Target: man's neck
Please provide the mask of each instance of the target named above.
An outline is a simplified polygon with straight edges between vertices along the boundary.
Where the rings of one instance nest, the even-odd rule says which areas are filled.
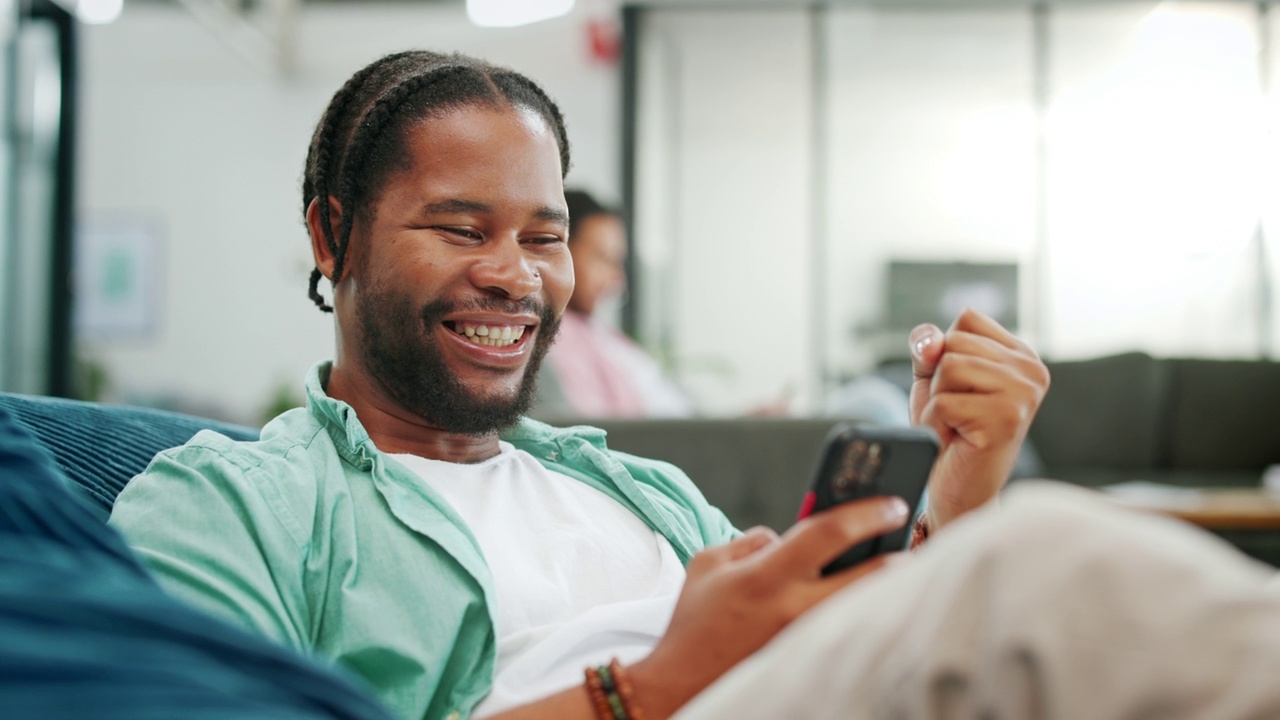
[[[478,463],[495,456],[499,453],[498,434],[494,432],[481,435],[475,435],[452,432],[428,423],[419,416],[400,406],[364,374],[347,372],[348,368],[334,364],[325,391],[331,398],[342,401],[351,406],[376,447],[383,452],[392,454],[407,453],[430,459],[459,463]]]

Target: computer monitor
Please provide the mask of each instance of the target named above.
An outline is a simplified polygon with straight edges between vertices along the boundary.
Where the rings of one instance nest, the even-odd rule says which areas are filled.
[[[1014,263],[891,261],[888,265],[886,316],[885,328],[892,331],[908,331],[920,323],[932,323],[946,328],[964,308],[972,308],[990,316],[1006,328],[1016,331],[1018,324],[1018,266]]]

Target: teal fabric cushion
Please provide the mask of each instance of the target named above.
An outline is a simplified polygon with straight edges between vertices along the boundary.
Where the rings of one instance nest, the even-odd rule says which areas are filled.
[[[116,497],[130,479],[142,471],[159,451],[182,444],[202,429],[212,429],[238,440],[257,439],[258,430],[178,413],[141,408],[44,397],[0,393],[0,408],[9,412],[18,425],[25,427],[34,437],[37,444],[52,456],[57,466],[90,501],[92,509],[102,521],[108,517]]]
[[[147,720],[236,718],[246,720],[392,720],[390,716],[365,689],[344,673],[180,603],[154,583],[114,529],[94,518],[88,503],[69,493],[68,484],[38,440],[0,406],[0,716],[8,720],[71,718],[90,720]],[[63,405],[71,410],[86,411],[84,406]],[[4,398],[8,407],[19,403],[12,398]],[[119,451],[106,453],[122,461]]]

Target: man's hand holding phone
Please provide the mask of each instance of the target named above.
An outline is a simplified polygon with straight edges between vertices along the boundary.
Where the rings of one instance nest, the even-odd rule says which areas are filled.
[[[753,528],[731,543],[698,553],[687,566],[687,578],[666,634],[649,656],[628,669],[638,697],[644,697],[647,713],[664,718],[732,667],[753,654],[791,622],[834,593],[882,567],[888,557],[879,557],[830,576],[822,571],[850,547],[905,527],[911,510],[901,498],[883,496],[848,502],[801,520],[780,536],[769,528]]]
[[[905,492],[890,491],[861,498],[837,498],[827,509],[806,515],[781,536],[766,528],[753,528],[732,543],[700,552],[687,566],[687,578],[667,632],[651,654],[630,668],[632,683],[650,715],[664,718],[772,639],[777,633],[822,600],[884,566],[890,556],[872,553],[869,559],[836,572],[829,572],[836,559],[889,534],[903,531],[917,502],[894,496],[912,494],[909,486]],[[967,310],[946,333],[931,325],[917,328],[911,338],[915,377],[911,400],[912,423],[933,429],[937,436],[932,474],[918,471],[914,461],[904,478],[928,475],[931,517],[937,527],[994,496],[1007,479],[1022,440],[1048,386],[1048,372],[1034,351],[987,317]],[[889,466],[907,454],[882,455],[873,462],[868,445],[852,453],[854,464]],[[891,551],[896,542],[881,541],[874,548]],[[844,490],[853,486],[845,477]]]
[[[910,428],[859,426],[840,423],[829,432],[810,488],[804,497],[799,514],[800,520],[844,503],[882,496],[900,498],[910,509],[918,506],[938,452],[938,442],[934,433],[926,428]],[[823,569],[825,574],[835,573],[857,565],[878,555],[906,549],[909,529],[903,527],[858,543]]]

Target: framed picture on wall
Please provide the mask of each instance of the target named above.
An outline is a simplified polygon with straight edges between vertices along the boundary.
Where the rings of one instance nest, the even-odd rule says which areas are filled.
[[[141,219],[114,218],[84,221],[78,229],[74,262],[74,326],[78,339],[91,342],[127,339],[148,339],[154,336],[159,324],[162,273],[161,240],[156,223]]]

